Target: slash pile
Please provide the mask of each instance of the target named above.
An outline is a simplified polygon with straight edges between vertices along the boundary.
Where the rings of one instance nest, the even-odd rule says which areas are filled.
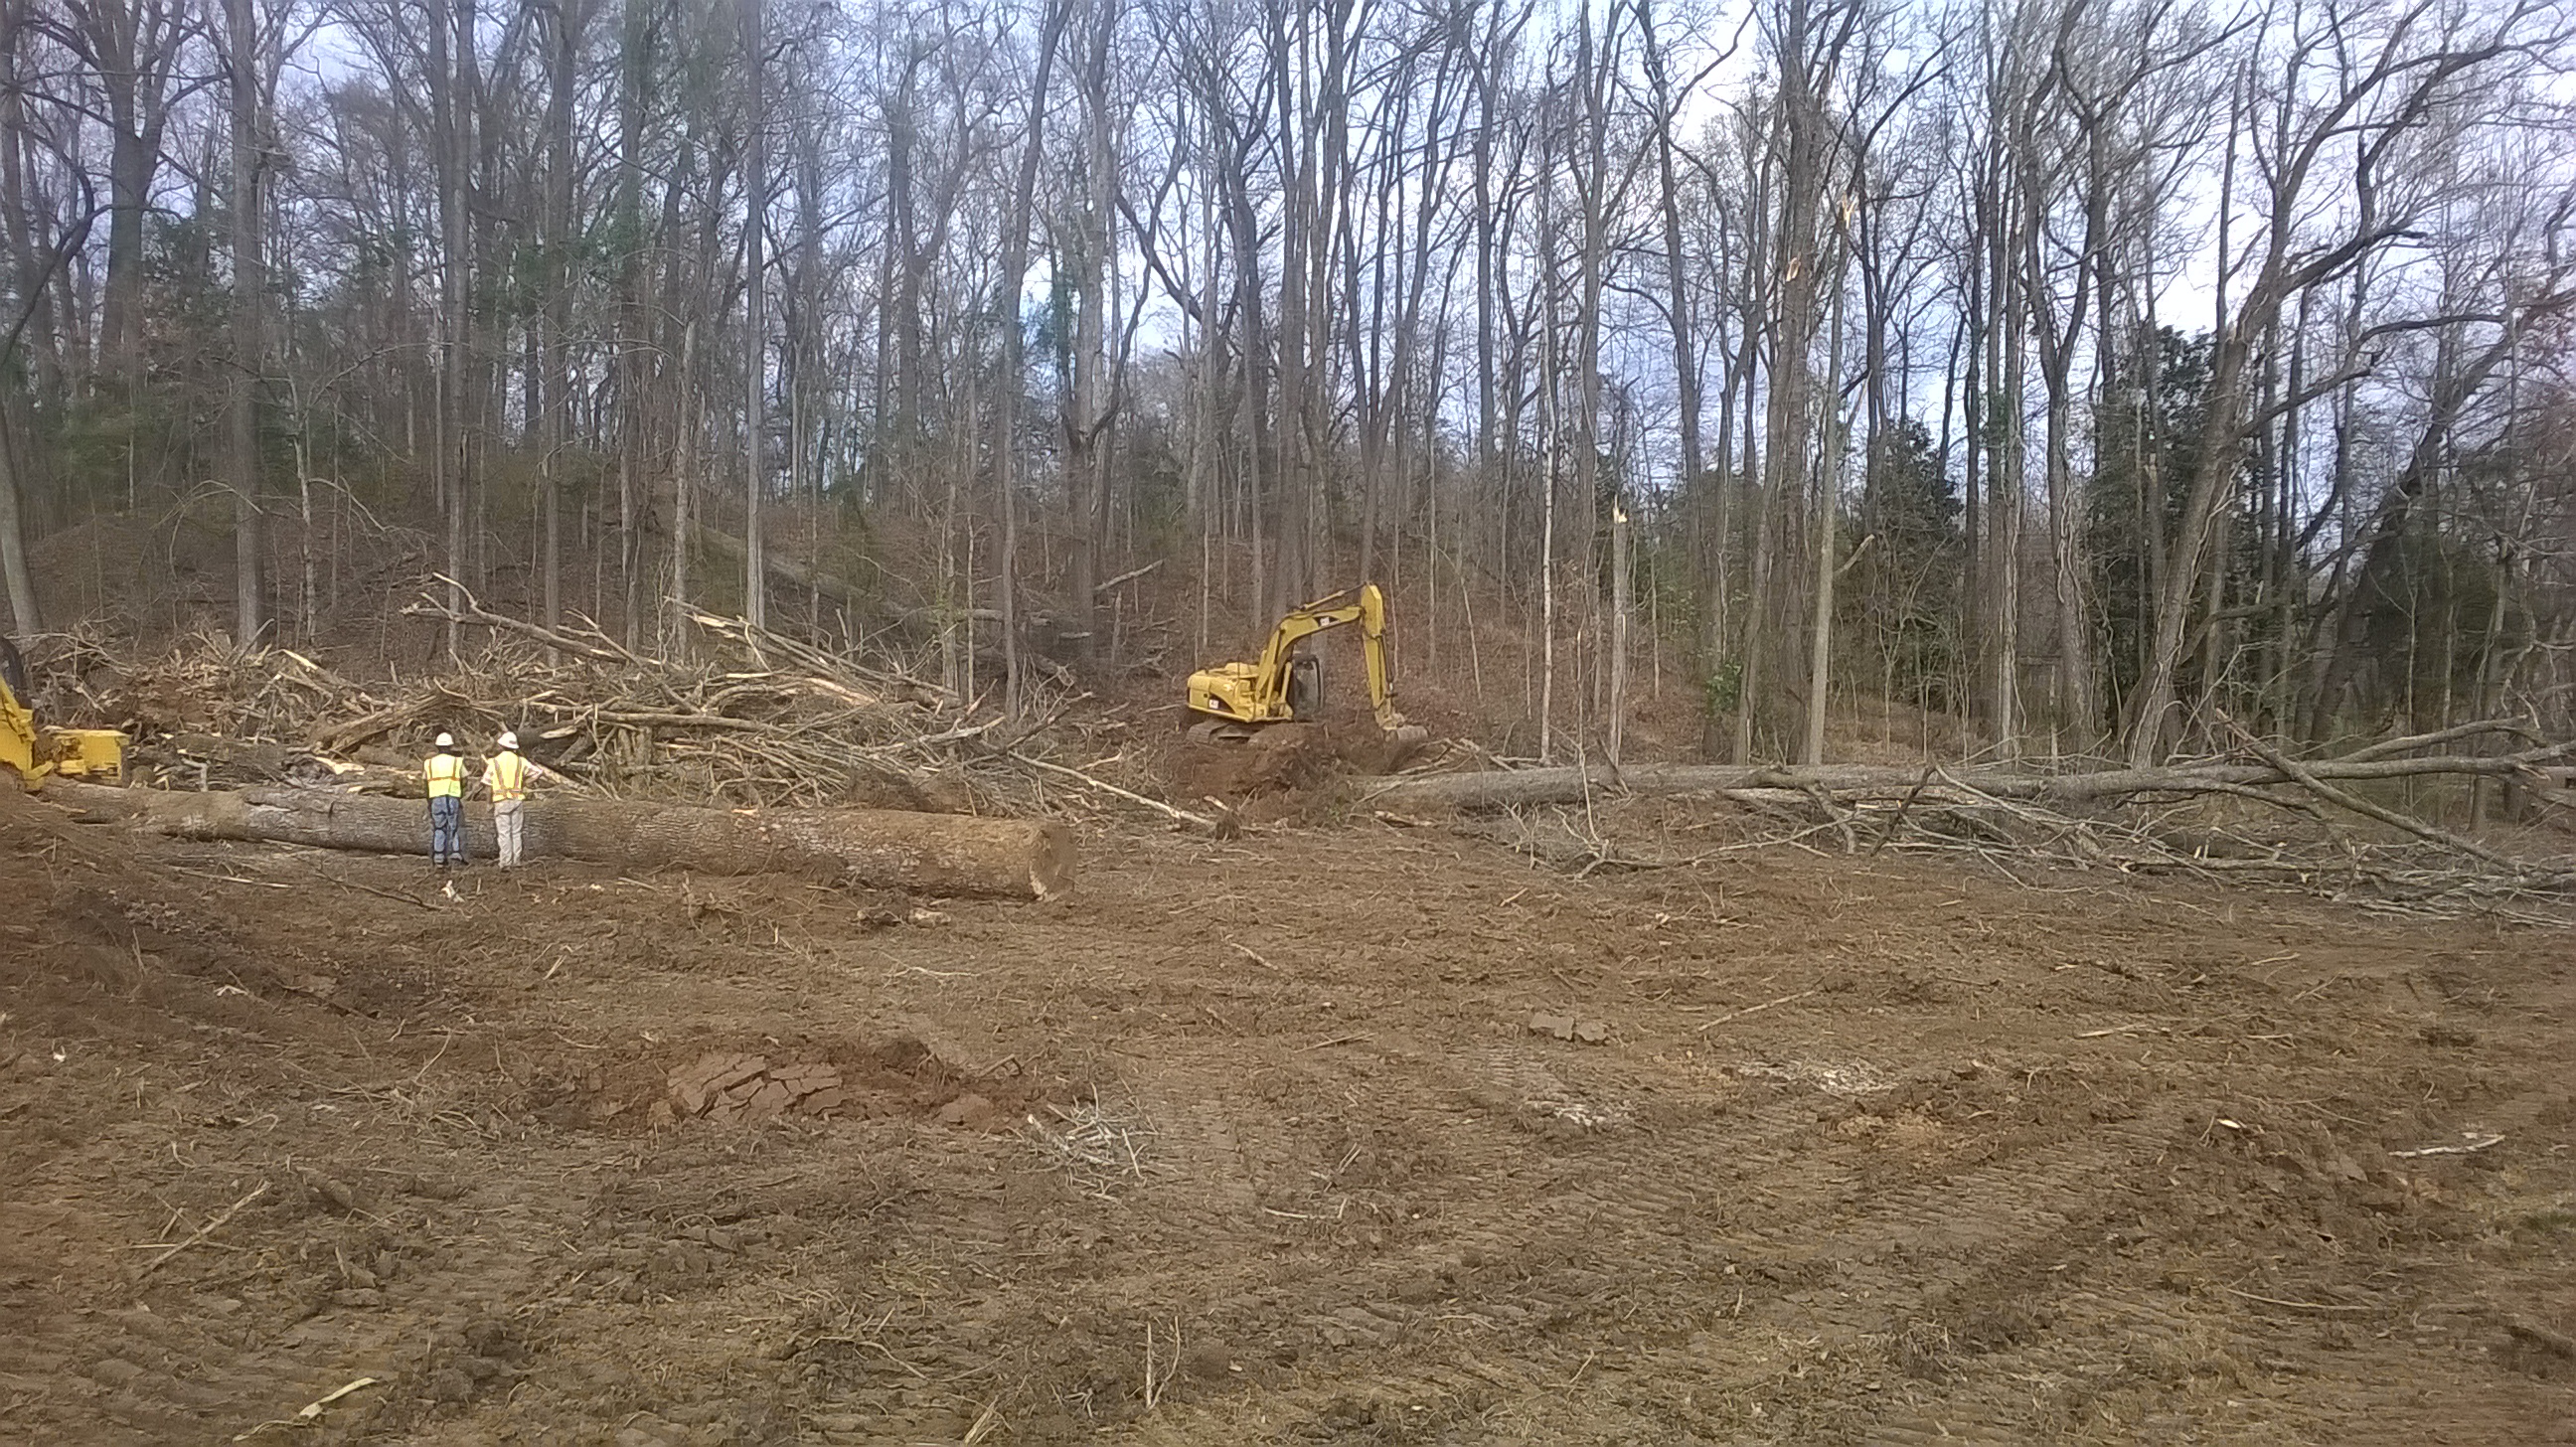
[[[459,623],[479,651],[439,672],[361,682],[291,648],[238,649],[218,638],[197,636],[154,658],[123,659],[91,635],[52,639],[41,668],[57,719],[126,729],[140,778],[180,787],[287,782],[383,792],[419,792],[409,770],[435,732],[454,731],[472,753],[504,729],[516,729],[531,756],[583,791],[603,797],[755,807],[849,805],[930,812],[1023,815],[1062,811],[1070,800],[1115,798],[1119,725],[1082,727],[1059,697],[1019,720],[1003,720],[918,675],[903,659],[842,654],[732,619],[695,613],[696,657],[677,661],[639,653],[587,624],[552,628],[490,611],[468,596],[457,610],[434,598],[406,611]],[[1129,789],[1148,787],[1143,770],[1129,769]]]

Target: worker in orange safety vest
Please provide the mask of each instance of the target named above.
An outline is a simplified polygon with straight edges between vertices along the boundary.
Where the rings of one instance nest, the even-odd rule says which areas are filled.
[[[465,864],[462,806],[466,775],[464,761],[457,753],[453,735],[443,731],[436,736],[435,751],[421,765],[427,791],[434,867],[442,871]]]
[[[487,763],[481,781],[492,799],[501,869],[512,869],[522,862],[525,803],[533,780],[550,776],[549,771],[519,755],[515,731],[504,731],[498,738],[499,751]]]

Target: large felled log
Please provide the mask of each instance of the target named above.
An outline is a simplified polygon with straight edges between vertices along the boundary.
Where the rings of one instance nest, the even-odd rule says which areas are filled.
[[[1397,780],[1369,793],[1376,807],[1489,809],[1576,802],[1591,794],[1685,794],[1767,789],[1898,795],[1923,785],[1920,770],[1859,765],[1751,766],[1647,764],[1618,769],[1561,767],[1433,775]],[[2218,792],[2300,781],[2268,763],[2213,763],[2155,768],[2131,768],[2049,775],[1986,769],[1954,769],[1946,777],[1989,797],[2073,803],[2114,800],[2142,794]],[[2319,780],[2352,781],[2443,774],[2515,774],[2559,759],[2576,749],[2574,743],[2505,755],[2398,758],[2371,756],[2373,751],[2305,763],[2301,770]]]
[[[638,868],[677,867],[722,874],[780,872],[939,895],[1043,898],[1062,892],[1072,882],[1073,850],[1066,830],[1048,823],[866,809],[734,810],[540,797],[526,810],[527,848],[531,858],[558,857]],[[42,796],[95,820],[128,820],[178,837],[273,842],[388,853],[427,854],[426,803],[292,787],[192,794],[49,782]],[[466,808],[467,849],[474,858],[496,854],[489,806],[477,803]]]

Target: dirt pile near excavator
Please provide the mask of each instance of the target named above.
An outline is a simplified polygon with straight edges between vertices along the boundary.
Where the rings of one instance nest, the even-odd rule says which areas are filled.
[[[149,875],[133,866],[104,836],[72,826],[61,812],[25,794],[11,778],[0,774],[0,898],[8,902],[0,920],[0,958],[8,961],[0,978],[18,984],[20,973],[45,960],[49,973],[94,974],[130,984],[132,931],[122,915],[157,892]]]
[[[1176,758],[1174,772],[1176,791],[1184,798],[1214,798],[1233,803],[1320,791],[1348,776],[1382,776],[1405,767],[1424,751],[1427,742],[1417,728],[1393,735],[1364,720],[1265,725],[1246,739],[1231,741],[1186,740]]]
[[[0,779],[0,948],[0,992],[9,1002],[4,1015],[22,1045],[40,1031],[102,1032],[139,1043],[188,1027],[173,1018],[172,1003],[185,999],[185,1013],[217,1029],[233,1026],[255,996],[295,986],[291,961],[238,947],[219,912],[209,910],[194,882],[135,860],[121,837],[72,824],[60,810]],[[0,1043],[0,1080],[43,1063]]]
[[[1177,759],[1176,778],[1179,792],[1188,798],[1211,797],[1234,802],[1314,788],[1330,777],[1340,762],[1331,732],[1325,725],[1291,723],[1269,726],[1240,741],[1186,741]]]

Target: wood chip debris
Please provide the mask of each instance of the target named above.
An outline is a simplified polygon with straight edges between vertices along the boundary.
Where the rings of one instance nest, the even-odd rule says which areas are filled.
[[[1158,1137],[1151,1127],[1136,1115],[1108,1110],[1097,1097],[1066,1108],[1047,1103],[1043,1108],[1057,1122],[1052,1125],[1032,1113],[1024,1117],[1025,1133],[1054,1167],[1064,1170],[1091,1194],[1104,1195],[1119,1181],[1142,1182],[1157,1168],[1152,1158]]]

